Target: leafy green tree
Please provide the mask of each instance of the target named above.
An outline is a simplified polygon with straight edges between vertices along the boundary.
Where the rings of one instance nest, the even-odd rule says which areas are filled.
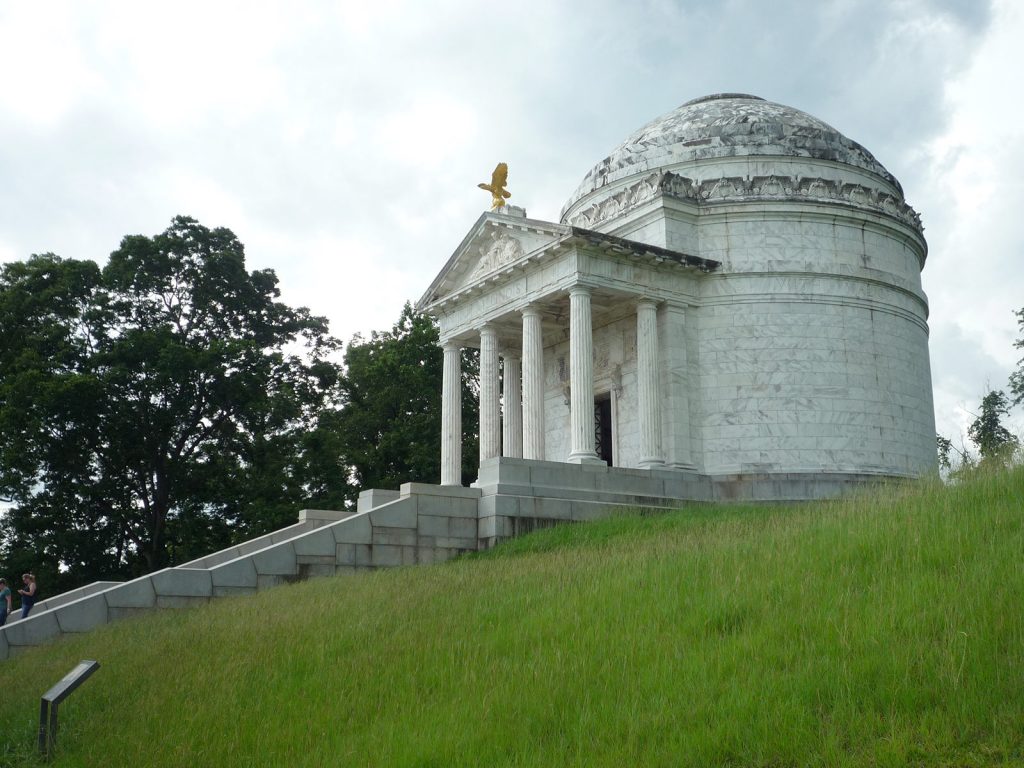
[[[1017,364],[1017,369],[1010,374],[1009,384],[1013,405],[1018,405],[1024,402],[1024,357]],[[1018,321],[1018,325],[1021,331],[1021,337],[1014,342],[1014,347],[1018,349],[1024,349],[1024,308],[1013,313],[1017,316]]]
[[[443,353],[438,344],[438,329],[432,318],[416,313],[407,302],[395,327],[389,332],[373,332],[367,341],[357,335],[346,348],[343,383],[343,409],[332,415],[339,452],[350,473],[353,486],[360,488],[396,488],[408,481],[435,483],[440,481],[441,395],[443,372]],[[478,365],[476,352],[467,350],[463,352],[462,379],[463,480],[466,484],[474,479],[477,466],[477,444],[478,398],[476,388]]]
[[[1010,403],[1003,391],[995,390],[985,395],[981,404],[981,412],[968,429],[968,436],[977,445],[983,461],[1002,460],[1005,456],[1008,449],[1012,449],[1017,443],[1017,439],[1002,423],[1002,418],[1008,416]]]
[[[964,444],[962,435],[959,448],[949,439],[941,435],[937,435],[937,449],[940,474],[947,479],[957,480],[970,474],[977,466],[977,458],[973,456]]]
[[[937,447],[937,451],[939,467],[941,471],[948,472],[952,469],[951,456],[953,449],[952,441],[938,433],[936,437]]]
[[[5,265],[0,274],[0,495],[14,504],[3,520],[0,562],[12,572],[30,566],[56,587],[153,570],[291,521],[299,504],[337,504],[347,494],[344,477],[313,436],[322,432],[323,411],[336,402],[340,369],[328,356],[339,346],[327,333],[326,320],[278,302],[277,279],[271,270],[246,271],[243,246],[228,229],[207,229],[188,217],[176,217],[166,231],[154,237],[127,236],[102,270],[94,262],[67,260],[48,254]]]

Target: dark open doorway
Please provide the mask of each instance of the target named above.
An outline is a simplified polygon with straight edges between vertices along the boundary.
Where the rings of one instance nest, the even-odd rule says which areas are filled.
[[[595,433],[595,449],[598,457],[609,465],[613,466],[612,410],[610,393],[603,393],[595,397],[594,413]]]

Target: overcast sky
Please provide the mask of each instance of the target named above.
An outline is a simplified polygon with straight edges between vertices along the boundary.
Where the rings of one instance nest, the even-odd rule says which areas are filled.
[[[1024,14],[1012,0],[794,1],[537,1],[423,0],[94,2],[0,2],[0,261],[20,260],[40,251],[103,262],[125,234],[157,235],[177,213],[233,230],[247,248],[248,268],[274,268],[285,300],[328,317],[336,337],[391,328],[406,300],[417,300],[490,200],[476,187],[500,159],[510,164],[509,189],[531,217],[557,221],[562,206],[589,169],[638,127],[692,98],[715,92],[747,92],[810,112],[867,147],[902,182],[907,200],[923,216],[930,252],[923,279],[931,304],[931,354],[938,430],[957,439],[987,388],[1002,388],[1022,352],[1011,346],[1019,334],[1013,311],[1024,307],[1024,109],[1020,86],[1024,65]]]

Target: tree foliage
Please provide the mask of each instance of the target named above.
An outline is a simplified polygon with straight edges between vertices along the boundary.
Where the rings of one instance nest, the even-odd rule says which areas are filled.
[[[430,318],[415,312],[407,303],[391,332],[373,332],[367,341],[358,336],[347,346],[342,390],[343,408],[332,416],[340,454],[349,470],[354,486],[361,488],[396,488],[408,481],[435,483],[440,481],[441,396],[444,354],[438,345],[438,328]],[[477,463],[477,436],[478,402],[476,387],[478,366],[476,355],[464,350],[462,373],[463,482],[474,480]]]
[[[948,472],[952,469],[952,465],[951,454],[954,448],[951,440],[938,433],[936,438],[938,461],[939,467],[941,471]]]
[[[1011,373],[1009,383],[1013,405],[1018,405],[1024,402],[1024,357],[1018,361],[1016,370]],[[1019,326],[1021,333],[1021,337],[1014,342],[1014,347],[1018,349],[1024,349],[1024,308],[1013,313],[1017,316]]]
[[[228,229],[207,229],[188,217],[176,217],[166,231],[154,237],[126,236],[103,269],[91,261],[64,260],[49,253],[6,265],[0,273],[0,494],[15,505],[4,520],[2,560],[11,572],[30,567],[65,586],[97,578],[129,575],[201,555],[228,542],[293,521],[296,507],[311,496],[336,504],[346,493],[344,478],[326,452],[324,412],[336,397],[340,368],[327,357],[338,345],[328,334],[325,320],[281,303],[273,271],[246,271],[243,246]]]
[[[1017,439],[1002,423],[1002,419],[1009,415],[1010,404],[1005,394],[999,390],[994,390],[985,395],[981,404],[981,412],[968,428],[968,436],[978,447],[982,460],[994,461],[1004,459],[1008,450],[1017,445]]]
[[[1019,460],[1019,456],[1015,459],[1014,454],[1020,443],[1020,439],[1004,426],[1003,419],[1009,416],[1010,407],[1024,403],[1024,357],[1009,377],[1009,396],[1000,390],[989,391],[982,399],[980,412],[968,428],[968,436],[978,449],[979,456],[974,456],[964,445],[961,436],[961,448],[956,448],[951,441],[941,435],[937,436],[937,448],[940,468],[952,477],[964,472],[969,472],[981,465],[1005,466],[1009,461]],[[1024,350],[1024,308],[1015,312],[1022,336],[1013,343],[1015,348]]]

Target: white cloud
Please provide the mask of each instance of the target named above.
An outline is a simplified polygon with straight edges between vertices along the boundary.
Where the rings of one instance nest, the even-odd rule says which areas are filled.
[[[316,254],[314,259],[304,258],[305,268],[288,270],[287,280],[282,282],[282,299],[289,303],[309,306],[314,313],[347,318],[343,334],[336,327],[332,328],[335,334],[346,340],[356,333],[367,335],[372,331],[389,329],[398,319],[403,303],[411,297],[416,298],[423,289],[419,275],[400,269],[386,251],[382,251],[380,241],[318,233],[299,244],[298,251],[307,254]],[[273,241],[273,236],[257,241],[262,249],[268,247]]]
[[[87,62],[88,52],[84,49],[72,17],[55,11],[51,4],[7,3],[0,6],[0,92],[0,116],[4,111],[36,129],[44,129],[54,126],[76,106],[85,102],[95,94],[101,85]]]
[[[413,102],[383,119],[373,134],[379,155],[416,173],[435,172],[446,164],[457,151],[476,138],[478,123],[477,115],[471,106],[442,93],[416,94]]]
[[[1011,78],[1022,67],[1019,42],[1024,32],[1024,15],[1016,4],[996,3],[994,19],[969,68],[947,84],[946,99],[949,119],[946,130],[928,146],[929,169],[919,206],[925,215],[931,252],[923,278],[931,301],[932,350],[938,427],[954,433],[975,418],[964,413],[976,408],[987,389],[1005,389],[1009,373],[1015,366],[1020,353],[1011,346],[1020,334],[1013,311],[1024,307],[1024,230],[1020,221],[1024,203],[1024,185],[1018,172],[1024,167],[1024,148],[1021,143],[1024,109]]]
[[[814,113],[873,151],[903,182],[909,201],[923,214],[931,251],[923,279],[931,300],[936,411],[940,425],[963,423],[959,408],[981,397],[985,379],[999,387],[1016,361],[1013,309],[1024,306],[1020,215],[1024,194],[1013,170],[1024,167],[1022,103],[1013,78],[1023,69],[1021,10],[1008,0],[988,6],[947,0],[909,0],[887,4],[730,1],[716,5],[655,0],[627,4],[597,0],[585,7],[526,0],[513,7],[457,0],[422,5],[411,0],[264,2],[182,0],[175,4],[59,0],[41,5],[6,3],[0,11],[0,261],[42,251],[102,260],[127,233],[156,234],[178,213],[195,215],[206,226],[228,226],[245,242],[252,268],[274,267],[286,300],[330,317],[336,336],[391,327],[405,300],[416,300],[489,201],[476,187],[500,159],[509,163],[512,199],[536,218],[557,219],[562,204],[592,165],[642,124],[688,99],[715,91],[748,91]],[[964,343],[979,353],[965,365]]]

